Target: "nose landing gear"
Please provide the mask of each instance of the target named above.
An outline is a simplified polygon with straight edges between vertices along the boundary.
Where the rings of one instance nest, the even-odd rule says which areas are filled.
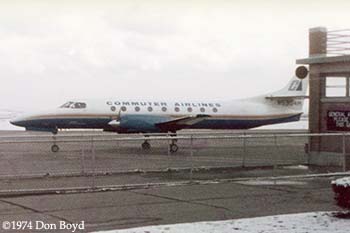
[[[141,145],[143,150],[150,150],[151,148],[151,147],[150,143],[146,140],[141,144],[143,145]]]

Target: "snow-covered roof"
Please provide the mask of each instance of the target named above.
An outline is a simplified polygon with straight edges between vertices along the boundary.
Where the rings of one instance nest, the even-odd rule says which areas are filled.
[[[339,186],[350,187],[350,177],[345,177],[343,178],[342,178],[332,181],[332,184],[336,184],[334,185]]]

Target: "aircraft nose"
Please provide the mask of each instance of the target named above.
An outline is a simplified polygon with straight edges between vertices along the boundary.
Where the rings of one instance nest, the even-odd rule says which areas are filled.
[[[10,122],[12,125],[19,126],[23,126],[23,121],[21,121],[14,119],[15,120],[11,120]]]
[[[26,122],[27,122],[26,118],[22,117],[18,117],[12,120],[10,120],[10,123],[16,126],[26,127],[24,126],[26,126]]]

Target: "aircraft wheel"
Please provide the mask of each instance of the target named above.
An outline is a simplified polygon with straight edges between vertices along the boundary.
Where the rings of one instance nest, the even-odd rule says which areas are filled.
[[[149,142],[145,141],[146,142],[142,143],[142,149],[145,150],[150,150],[151,146]]]
[[[177,145],[175,144],[170,144],[170,152],[172,153],[176,153],[178,150],[179,149]]]
[[[57,145],[52,145],[51,147],[51,151],[55,153],[59,151],[59,146]]]

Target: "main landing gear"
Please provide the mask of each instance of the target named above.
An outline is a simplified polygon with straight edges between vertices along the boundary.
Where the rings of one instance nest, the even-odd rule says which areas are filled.
[[[172,139],[170,144],[169,145],[169,152],[171,153],[175,153],[177,152],[179,148],[176,143],[177,141],[177,139]],[[151,144],[147,141],[149,140],[145,140],[141,145],[142,149],[145,150],[150,150],[151,148]],[[170,135],[173,136],[177,136],[175,135]]]
[[[51,146],[51,151],[55,153],[59,151],[59,149],[60,149],[58,145],[55,144]]]
[[[174,139],[171,144],[169,146],[169,151],[172,153],[176,153],[178,151],[179,147],[175,144]]]
[[[176,143],[177,141],[177,139],[172,139],[170,145],[169,144],[169,149],[170,153],[175,153],[177,152],[179,148]],[[177,136],[176,133],[177,132],[173,132],[169,135],[172,137],[176,137]]]
[[[146,140],[141,144],[143,145],[141,145],[143,150],[150,150],[151,148],[151,147],[150,143]]]
[[[59,147],[56,143],[56,136],[58,132],[58,129],[56,128],[52,130],[53,135],[53,139],[54,143],[51,147],[51,151],[54,153],[58,152],[60,148]]]

